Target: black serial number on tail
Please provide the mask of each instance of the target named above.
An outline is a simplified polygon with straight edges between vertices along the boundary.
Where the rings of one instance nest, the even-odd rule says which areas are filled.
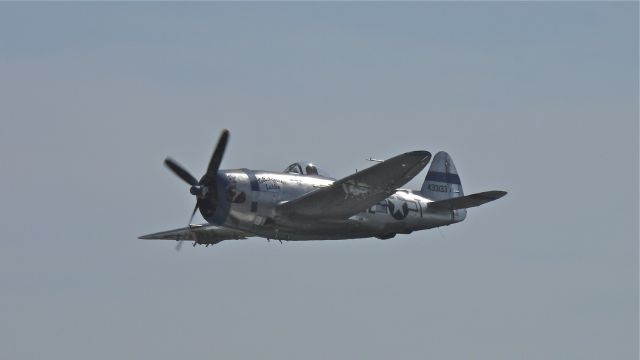
[[[449,186],[445,185],[429,184],[428,187],[429,190],[439,192],[444,192],[448,193],[449,191],[448,187]]]

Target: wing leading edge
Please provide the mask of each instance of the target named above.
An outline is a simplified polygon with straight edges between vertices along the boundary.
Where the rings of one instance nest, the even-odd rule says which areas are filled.
[[[355,173],[337,181],[331,185],[306,194],[296,199],[279,204],[276,210],[279,215],[290,219],[301,218],[328,219],[344,219],[363,211],[378,202],[383,200],[391,195],[400,187],[407,183],[427,165],[431,158],[431,154],[427,151],[414,151],[399,155],[361,171]]]

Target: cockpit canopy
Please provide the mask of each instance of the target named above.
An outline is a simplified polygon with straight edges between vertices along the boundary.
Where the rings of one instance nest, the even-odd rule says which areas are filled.
[[[294,163],[289,166],[283,171],[284,173],[304,175],[315,176],[319,176],[328,178],[332,178],[325,171],[319,168],[311,162],[307,161],[301,161]]]

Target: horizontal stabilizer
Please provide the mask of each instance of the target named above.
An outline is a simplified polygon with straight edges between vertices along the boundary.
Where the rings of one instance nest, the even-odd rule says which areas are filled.
[[[469,195],[442,200],[431,202],[428,205],[429,208],[440,208],[449,210],[464,209],[479,206],[488,202],[496,200],[506,195],[508,193],[504,191],[488,191],[484,192]]]

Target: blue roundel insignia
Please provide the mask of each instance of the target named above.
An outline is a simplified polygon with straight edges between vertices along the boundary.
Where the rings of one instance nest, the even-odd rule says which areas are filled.
[[[404,220],[407,216],[409,211],[407,203],[405,201],[394,199],[388,199],[387,203],[391,216],[397,220]]]

